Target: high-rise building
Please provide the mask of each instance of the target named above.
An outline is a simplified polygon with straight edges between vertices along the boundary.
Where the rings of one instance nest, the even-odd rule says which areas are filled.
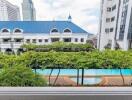
[[[22,6],[23,20],[26,21],[35,21],[36,19],[36,11],[34,7],[34,5],[32,1],[33,0],[23,0]]]
[[[118,49],[127,50],[132,48],[132,0],[102,0],[101,5],[101,11],[100,26],[100,30],[98,36],[98,48],[101,50],[105,50],[103,49],[107,48],[115,50],[113,49]]]
[[[20,14],[19,7],[17,7],[17,6],[12,4],[5,0],[0,0],[0,21],[16,21],[20,20]]]

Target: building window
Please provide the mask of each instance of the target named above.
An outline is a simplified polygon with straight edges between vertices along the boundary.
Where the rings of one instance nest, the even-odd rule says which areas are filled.
[[[75,38],[75,42],[78,42],[78,38]]]
[[[15,42],[18,43],[22,42],[24,40],[22,39],[15,39]]]
[[[113,11],[116,9],[116,5],[115,4],[112,8],[112,12]]]
[[[121,22],[120,27],[119,40],[123,41],[122,40],[124,39],[125,29],[126,26],[124,25],[126,25],[127,17],[128,5],[125,4],[126,2],[126,0],[124,0],[124,5],[123,4],[124,7],[123,8]]]
[[[36,43],[36,39],[34,39],[33,38],[32,43]]]
[[[110,32],[113,32],[114,30],[114,28],[110,28]]]
[[[40,42],[38,43],[42,43],[42,39],[37,40]]]
[[[10,31],[8,29],[4,29],[3,28],[2,33],[8,33]]]
[[[4,40],[3,38],[3,43],[7,43],[11,41],[11,39],[9,38],[5,38]]]
[[[113,32],[114,30],[114,28],[110,28],[110,32]]]
[[[106,28],[105,31],[107,33],[109,33],[109,28]]]
[[[111,20],[112,23],[115,19],[115,17],[112,17]]]
[[[48,39],[45,39],[46,44],[48,41]]]
[[[56,29],[53,29],[52,28],[51,33],[57,33],[60,32]]]
[[[81,42],[84,42],[84,38],[81,38]]]
[[[30,43],[30,39],[28,39],[27,38],[26,43]]]
[[[21,33],[22,32],[21,29],[16,29],[15,28],[14,33]]]
[[[109,6],[107,9],[107,12],[111,12],[111,8]]]
[[[110,22],[110,18],[106,18],[106,21],[107,23]]]
[[[123,0],[123,3],[125,4],[130,1],[128,0]]]
[[[71,38],[64,38],[64,40],[63,38],[64,42],[71,42]]]
[[[71,33],[71,30],[70,29],[66,29],[65,28],[64,33]]]
[[[51,38],[52,43],[53,42],[57,42],[61,40],[58,38]]]

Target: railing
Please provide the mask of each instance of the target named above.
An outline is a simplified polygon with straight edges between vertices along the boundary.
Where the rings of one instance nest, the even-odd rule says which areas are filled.
[[[14,44],[12,45],[18,44],[22,44],[24,42],[12,42],[14,43],[8,42],[1,42],[0,44],[6,44],[4,45],[8,44],[6,45],[10,44]]]
[[[98,95],[121,95],[119,96],[124,95],[132,95],[132,91],[131,87],[60,87],[62,88],[56,87],[49,87],[51,88],[47,87],[1,87],[0,90],[0,95],[75,95],[73,96],[82,95],[95,95],[93,96]],[[125,100],[130,100],[128,99],[122,99]],[[106,99],[102,99],[105,100],[106,100]],[[77,100],[79,100],[78,98]],[[82,100],[81,98],[80,100]],[[97,100],[99,100],[98,98]],[[107,99],[108,100],[108,97]]]
[[[4,32],[6,33],[0,33],[0,35],[8,35],[6,34],[11,35],[22,35],[24,33],[12,33],[6,32],[8,33]]]

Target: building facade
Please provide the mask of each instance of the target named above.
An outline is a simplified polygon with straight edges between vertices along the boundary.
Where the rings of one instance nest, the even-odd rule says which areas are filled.
[[[23,21],[35,21],[36,19],[36,11],[34,7],[34,5],[32,1],[33,0],[23,0],[22,7]]]
[[[82,44],[86,43],[87,38],[89,34],[89,33],[84,30],[72,22],[70,21],[5,21],[1,21],[0,24],[0,48],[2,52],[8,51],[12,51],[16,52],[20,49],[21,45],[26,44],[32,43],[38,45],[45,45],[50,44],[54,42],[61,41],[75,43],[82,43]]]
[[[20,14],[19,7],[17,7],[17,6],[12,4],[5,0],[0,0],[0,21],[20,21],[21,19],[20,18]]]
[[[103,50],[107,48],[114,50],[114,49],[118,49],[127,50],[132,48],[132,41],[131,43],[132,37],[132,5],[132,0],[102,0],[101,5],[101,11],[100,24],[100,28],[98,36],[98,49]]]

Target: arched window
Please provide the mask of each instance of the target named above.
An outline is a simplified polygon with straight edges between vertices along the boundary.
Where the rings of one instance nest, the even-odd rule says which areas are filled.
[[[71,30],[70,29],[66,29],[65,28],[64,33],[71,33]]]
[[[57,33],[60,32],[56,29],[53,29],[52,28],[51,33]]]
[[[8,33],[10,31],[7,29],[2,29],[2,33]]]
[[[16,29],[15,28],[14,33],[21,33],[23,31],[20,29]]]

